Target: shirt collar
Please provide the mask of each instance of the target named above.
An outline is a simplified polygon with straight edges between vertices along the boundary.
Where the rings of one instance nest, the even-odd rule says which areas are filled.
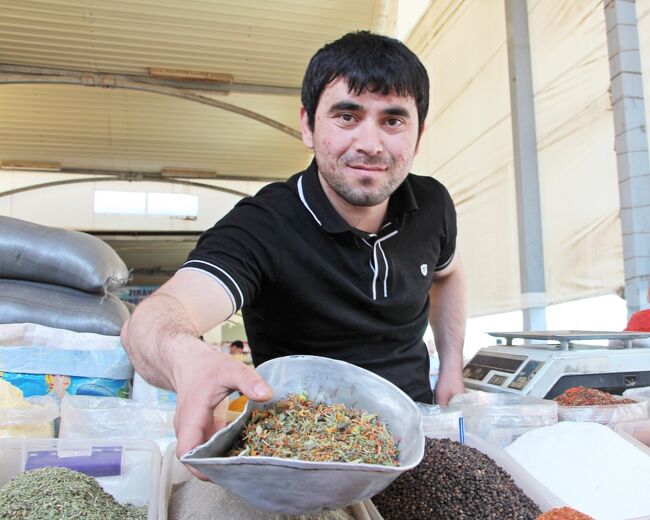
[[[353,228],[340,216],[327,197],[320,182],[315,158],[306,170],[297,176],[297,189],[300,200],[319,225],[326,231],[330,233],[342,233],[348,231],[360,233]],[[419,209],[408,177],[390,197],[387,215],[387,220],[393,223],[395,227],[389,226],[393,229],[401,228],[407,214]]]

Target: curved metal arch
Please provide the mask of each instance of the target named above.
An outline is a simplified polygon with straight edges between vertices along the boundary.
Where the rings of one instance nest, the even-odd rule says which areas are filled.
[[[0,198],[39,189],[43,189],[53,187],[64,185],[92,182],[97,182],[120,181],[124,180],[133,181],[144,181],[159,182],[186,185],[218,191],[242,197],[246,197],[250,194],[228,188],[218,187],[190,181],[179,180],[173,179],[144,177],[140,178],[130,178],[124,179],[113,176],[111,177],[96,177],[62,180],[32,185],[5,191],[0,193]]]
[[[139,82],[112,75],[85,72],[76,76],[44,74],[26,74],[4,73],[0,77],[0,84],[62,84],[109,88],[117,88],[142,91],[175,97],[222,109],[254,120],[276,129],[296,139],[303,139],[300,132],[282,123],[253,111],[199,94],[179,88],[162,85],[158,85]]]

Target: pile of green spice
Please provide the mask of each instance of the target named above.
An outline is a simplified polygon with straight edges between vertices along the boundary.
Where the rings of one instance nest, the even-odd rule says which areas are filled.
[[[62,520],[82,519],[89,520],[146,520],[148,507],[122,506],[91,477],[79,472],[65,468],[47,467],[24,472],[13,478],[0,489],[0,518],[8,520],[47,520],[51,519]]]
[[[553,399],[560,405],[565,406],[583,406],[606,405],[616,405],[637,403],[637,401],[627,398],[616,398],[610,393],[595,389],[580,386],[567,389],[568,390]]]
[[[290,394],[287,398],[276,402],[272,407],[264,410],[254,410],[246,425],[239,442],[229,452],[228,456],[267,456],[317,462],[336,462],[377,464],[389,466],[399,466],[397,445],[385,425],[377,416],[360,409],[348,408],[341,404],[326,404],[309,400],[305,394]]]

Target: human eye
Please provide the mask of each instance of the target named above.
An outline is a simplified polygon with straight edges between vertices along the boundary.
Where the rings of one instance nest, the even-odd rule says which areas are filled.
[[[355,117],[352,113],[347,112],[343,112],[338,114],[337,115],[337,119],[341,121],[343,123],[350,123],[354,122],[356,118]]]
[[[399,118],[392,117],[387,119],[386,119],[385,123],[388,127],[393,128],[398,128],[404,125],[404,121],[403,120]]]

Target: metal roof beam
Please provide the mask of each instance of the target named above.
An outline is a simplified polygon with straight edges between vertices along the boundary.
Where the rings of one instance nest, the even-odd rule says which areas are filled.
[[[291,127],[273,119],[248,109],[218,100],[195,92],[191,90],[163,85],[157,85],[135,81],[115,75],[103,74],[88,72],[65,75],[58,74],[52,75],[0,72],[0,85],[5,84],[63,84],[107,88],[118,88],[142,91],[175,97],[222,109],[251,119],[276,129],[294,138],[302,140],[301,132]]]
[[[126,81],[178,88],[182,89],[227,94],[231,92],[236,93],[263,94],[296,97],[300,97],[301,93],[300,87],[240,83],[223,83],[200,80],[184,80],[152,77],[147,75],[115,74],[63,69],[55,69],[39,67],[20,66],[0,63],[0,72],[11,74],[25,74],[34,75],[78,77],[88,74],[97,74],[114,77]]]
[[[135,175],[131,175],[122,179],[113,176],[107,177],[87,177],[76,179],[71,179],[61,180],[37,184],[9,190],[0,193],[0,198],[15,195],[21,193],[58,186],[94,182],[114,182],[118,180],[139,181],[148,181],[161,182],[184,185],[214,190],[242,197],[251,196],[247,193],[232,189],[218,186],[209,185],[197,182],[159,177],[146,177]]]
[[[75,168],[63,167],[55,173],[60,174],[74,174],[104,176],[113,176],[118,178],[114,180],[144,180],[163,181],[175,177],[163,176],[160,172],[142,171],[111,170],[91,168]],[[266,182],[285,181],[287,177],[259,176],[227,175],[217,173],[215,177],[209,180],[222,181],[237,181]],[[186,180],[190,177],[182,177]]]

